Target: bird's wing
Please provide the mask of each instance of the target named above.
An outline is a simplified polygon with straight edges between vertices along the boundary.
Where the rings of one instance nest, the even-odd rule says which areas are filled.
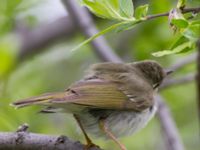
[[[81,81],[74,84],[64,92],[52,93],[42,95],[22,100],[13,103],[11,104],[18,108],[27,106],[32,105],[39,105],[54,106],[54,104],[74,104],[86,106],[93,107],[109,109],[122,109],[124,104],[127,99],[126,95],[125,95],[119,90],[118,89],[116,84],[114,83],[104,81],[97,79],[93,80],[83,81]]]
[[[86,107],[104,109],[127,110],[132,110],[141,111],[151,106],[153,101],[153,94],[149,87],[147,83],[142,80],[138,80],[137,75],[132,72],[130,73],[126,67],[122,64],[105,64],[94,66],[92,71],[93,75],[83,80],[76,83],[71,86],[64,92],[46,94],[44,95],[27,99],[13,103],[14,106],[18,107],[22,107],[32,105],[63,106],[70,104],[82,106]]]
[[[11,105],[13,105],[18,108],[27,106],[32,105],[43,105],[52,107],[57,106],[64,106],[64,104],[72,104],[86,107],[103,109],[126,110],[137,110],[137,109],[132,101],[130,101],[129,97],[125,94],[119,89],[117,84],[112,82],[109,82],[97,79],[93,79],[91,80],[83,81],[77,82],[77,83],[73,85],[64,92],[56,93],[52,93],[39,96],[15,102]]]
[[[66,92],[70,95],[63,99],[55,99],[51,101],[54,103],[71,103],[85,106],[103,109],[108,109],[127,110],[131,110],[142,111],[151,106],[152,106],[153,97],[153,93],[145,91],[146,90],[143,86],[143,84],[139,86],[143,89],[137,89],[139,88],[131,90],[125,86],[124,87],[124,83],[118,82],[114,82],[106,81],[103,79],[92,79],[92,78],[88,80],[84,80],[73,85]]]
[[[101,79],[107,80],[113,82],[117,84],[118,88],[121,92],[125,94],[128,99],[126,102],[126,107],[130,107],[132,109],[136,110],[141,111],[153,105],[154,103],[153,95],[154,93],[153,87],[151,85],[142,73],[142,72],[133,66],[133,63],[129,64],[119,63],[102,63],[98,64],[92,65],[89,71],[92,76],[91,78],[94,77]]]
[[[79,105],[97,108],[106,109],[124,109],[125,103],[128,99],[128,98],[124,93],[119,90],[117,84],[110,82],[105,81],[98,79],[90,79],[92,80],[82,81],[78,82],[66,90],[67,96],[62,99],[54,99],[50,102],[55,103],[71,103]]]

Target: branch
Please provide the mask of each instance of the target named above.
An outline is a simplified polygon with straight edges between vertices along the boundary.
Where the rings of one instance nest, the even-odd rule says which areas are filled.
[[[75,150],[79,149],[83,149],[83,145],[80,144],[80,143],[69,140],[67,137],[63,138],[63,141],[61,142],[57,142],[59,141],[59,137],[46,135],[38,134],[23,132],[16,133],[6,132],[2,132],[4,133],[0,133],[0,149],[13,150],[13,149],[18,150],[37,150],[35,149],[50,150],[57,149],[62,150],[71,149]]]
[[[65,136],[54,136],[39,134],[31,133],[27,132],[27,127],[26,127],[23,125],[18,131],[11,133],[13,132],[1,132],[0,135],[0,149],[3,150],[37,150],[35,149],[42,150],[84,150],[85,148],[85,146],[79,142],[78,141],[74,141]],[[92,148],[89,150],[100,150],[100,148]]]
[[[160,87],[160,89],[164,89],[168,88],[172,86],[189,83],[192,81],[196,80],[195,79],[196,74],[192,73],[190,74],[189,74],[185,76],[175,79],[170,79],[164,80],[164,81]]]
[[[161,96],[157,95],[156,97],[158,104],[158,111],[157,115],[158,117],[161,121],[161,126],[163,130],[162,130],[165,142],[167,149],[168,150],[184,150],[183,144],[179,135],[178,132],[177,128],[174,126],[176,126],[174,121],[171,116],[170,112],[163,99]]]
[[[190,73],[192,74],[189,74],[185,76],[178,78],[168,78],[165,80],[164,81],[160,87],[161,91],[162,90],[166,88],[170,87],[174,85],[183,84],[188,83],[194,80],[196,75],[194,73]],[[189,64],[193,62],[197,59],[197,53],[195,53],[197,52],[193,53],[183,58],[179,59],[178,60],[178,61],[174,63],[170,68],[169,66],[169,70],[171,70],[175,72],[176,71]]]
[[[179,59],[178,60],[178,61],[173,64],[170,68],[171,70],[175,71],[180,69],[186,65],[191,63],[195,61],[197,58],[197,53],[195,53],[197,52],[193,53],[183,58]]]
[[[163,129],[164,134],[169,140],[166,140],[166,145],[169,149],[170,150],[184,150],[181,140],[178,134],[178,132],[175,132],[174,131],[177,131],[176,125],[175,124],[170,113],[166,112],[168,109],[167,105],[163,102],[163,100],[157,98],[158,100],[159,107],[158,114],[160,116],[165,116],[163,117],[159,117],[160,123],[164,130]],[[79,25],[83,33],[86,37],[89,37],[97,33],[98,32],[94,24],[93,24],[89,14],[82,8],[79,7],[74,0],[62,0],[64,5],[68,9],[71,16],[73,16],[76,21]],[[103,46],[98,44],[96,45],[93,43],[94,50],[97,54],[99,58],[105,61],[118,62],[122,62],[122,61],[111,49],[101,50],[103,49],[99,48]],[[101,38],[94,39],[97,43],[101,41],[101,40],[105,41],[102,36]],[[104,44],[106,44],[106,48],[108,46],[106,42],[101,43]],[[166,124],[166,118],[168,118],[168,122]],[[113,58],[117,58],[118,59],[113,59]],[[172,132],[170,131],[174,132],[173,134]],[[172,140],[173,138],[173,141],[170,140]]]
[[[49,45],[55,41],[64,37],[71,37],[76,31],[76,27],[69,17],[63,17],[50,24],[45,25],[37,27],[37,28],[30,31],[23,26],[25,25],[19,24],[18,27],[17,32],[22,38],[22,43],[19,55],[18,57],[19,61],[29,56],[42,51],[45,47]]]
[[[195,13],[199,13],[200,11],[200,7],[195,7],[197,8],[183,8],[182,11],[183,15],[185,13],[191,13],[189,12]],[[146,17],[146,20],[151,20],[156,18],[165,16],[169,16],[169,12],[165,12],[167,13],[156,14],[154,15],[150,15]]]

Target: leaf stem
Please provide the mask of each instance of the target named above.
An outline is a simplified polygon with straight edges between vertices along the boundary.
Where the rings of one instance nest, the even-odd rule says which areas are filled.
[[[126,22],[122,21],[124,22],[117,23],[109,27],[94,35],[81,43],[76,47],[71,50],[72,51],[74,51],[78,49],[84,45],[90,42],[96,38],[106,33],[115,29],[121,25],[128,23]]]

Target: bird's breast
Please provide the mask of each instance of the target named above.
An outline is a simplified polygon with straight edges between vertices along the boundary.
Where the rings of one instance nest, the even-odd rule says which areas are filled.
[[[151,106],[153,107],[147,109],[142,112],[128,111],[117,111],[115,110],[107,112],[104,114],[103,110],[98,113],[94,115],[90,113],[85,113],[80,116],[81,120],[82,123],[87,132],[95,135],[98,137],[106,137],[105,133],[103,133],[99,126],[98,121],[99,123],[99,118],[103,115],[107,116],[105,119],[105,123],[108,128],[116,137],[126,136],[134,134],[137,131],[144,127],[148,122],[154,115],[156,111],[156,105]]]

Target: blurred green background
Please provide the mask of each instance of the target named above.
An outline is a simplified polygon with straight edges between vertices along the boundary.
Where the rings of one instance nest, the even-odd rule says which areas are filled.
[[[78,128],[72,116],[67,114],[38,114],[39,107],[32,107],[16,110],[8,104],[16,100],[48,92],[57,91],[61,91],[68,87],[73,82],[80,79],[89,65],[100,61],[93,51],[91,46],[87,45],[72,53],[70,50],[85,39],[80,32],[77,32],[70,37],[65,37],[59,38],[41,50],[41,52],[30,56],[25,59],[19,58],[19,54],[21,50],[21,46],[24,40],[22,36],[27,32],[53,23],[57,20],[67,15],[63,6],[59,0],[45,0],[41,1],[37,0],[1,0],[0,3],[0,131],[15,131],[18,126],[26,122],[30,125],[30,131],[32,132],[57,135],[64,134],[75,140],[80,140],[84,142],[82,134],[77,132]],[[168,67],[173,64],[179,59],[192,53],[173,55],[157,58],[153,57],[150,53],[169,48],[177,37],[169,27],[167,17],[162,17],[139,25],[134,29],[118,33],[110,33],[105,36],[111,46],[115,51],[124,61],[129,62],[135,60],[153,59],[159,61],[163,66]],[[196,91],[195,82],[171,87],[161,91],[161,95],[166,98],[166,102],[169,106],[176,123],[182,139],[187,150],[199,150],[199,134],[197,112]],[[155,117],[145,129],[130,137],[121,138],[121,141],[126,145],[128,149],[143,150],[148,148],[148,150],[164,150],[163,136],[161,130],[159,122]],[[135,5],[149,3],[150,7],[149,14],[153,14],[168,11],[175,6],[175,1],[163,0],[164,1],[156,0],[145,1],[134,1]],[[196,68],[195,64],[193,63],[174,73],[174,76],[179,77],[183,76],[189,73],[195,72]],[[102,147],[106,149],[115,149],[115,144],[111,141],[105,141],[94,137],[94,141]],[[94,16],[93,17],[98,28],[102,29],[112,24],[112,21],[101,19]],[[197,0],[189,0],[187,6],[199,6],[200,2]]]

